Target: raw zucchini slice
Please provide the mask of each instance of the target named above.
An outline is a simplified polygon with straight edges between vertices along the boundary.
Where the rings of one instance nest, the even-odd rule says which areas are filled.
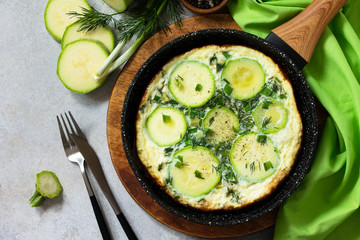
[[[104,2],[110,6],[110,7],[119,12],[124,12],[130,4],[133,1],[131,0],[103,0]]]
[[[284,128],[287,122],[287,111],[281,102],[271,99],[267,99],[260,103],[252,113],[254,120],[255,124],[261,132],[266,133],[274,133]]]
[[[81,23],[72,23],[66,28],[62,38],[61,44],[62,50],[68,43],[81,39],[88,39],[97,40],[104,44],[105,46],[108,50],[110,53],[114,48],[114,36],[111,30],[107,27],[98,27],[94,30],[86,32],[82,31],[78,31],[79,27],[80,27]]]
[[[268,136],[254,133],[248,133],[237,138],[234,143],[230,152],[230,160],[236,172],[240,175],[245,179],[249,181],[260,181],[264,180],[275,173],[276,169],[278,165],[278,151],[275,147],[272,141]]]
[[[49,171],[42,171],[36,175],[36,181],[37,191],[43,196],[48,198],[52,198],[58,196],[60,191],[62,190],[62,187],[57,177],[53,172]]]
[[[203,121],[203,126],[204,130],[211,129],[212,131],[210,136],[213,140],[221,142],[225,141],[229,141],[233,139],[237,135],[239,128],[239,120],[235,113],[233,113],[229,108],[219,106],[212,109],[207,113]]]
[[[146,128],[148,133],[150,137],[157,145],[162,147],[174,145],[182,140],[185,134],[187,129],[187,125],[185,117],[183,113],[177,109],[172,107],[157,107],[148,117],[146,121]]]
[[[86,93],[91,91],[101,86],[105,79],[95,80],[93,76],[94,74],[106,59],[109,54],[106,48],[100,42],[92,40],[85,39],[81,39],[68,44],[62,51],[59,57],[57,65],[57,74],[62,83],[70,90],[79,93]]]
[[[217,172],[215,168],[219,163],[219,161],[215,155],[208,149],[204,147],[191,147],[186,147],[174,153],[171,163],[169,166],[169,174],[171,181],[172,186],[178,191],[185,195],[193,197],[197,197],[209,193],[219,182],[222,176]]]
[[[64,32],[67,26],[76,21],[78,18],[71,18],[67,13],[74,11],[80,13],[82,12],[82,7],[90,10],[90,6],[86,0],[49,0],[46,7],[44,14],[44,18],[45,26],[47,30],[57,41],[61,41]]]
[[[198,61],[191,60],[187,60],[179,63],[170,74],[169,89],[176,101],[185,106],[190,107],[198,107],[204,105],[213,95],[215,91],[215,85],[214,76],[211,71],[207,65]]]
[[[246,58],[240,58],[228,62],[223,70],[221,75],[221,79],[226,79],[230,84],[233,89],[231,94],[233,98],[244,100],[254,97],[257,93],[261,91],[265,83],[265,73],[261,65],[255,60],[250,59]]]

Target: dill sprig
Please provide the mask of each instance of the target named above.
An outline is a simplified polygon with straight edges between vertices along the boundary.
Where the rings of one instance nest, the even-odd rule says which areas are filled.
[[[71,11],[67,13],[71,18],[75,17],[78,18],[77,23],[81,23],[79,28],[78,31],[82,31],[87,32],[94,30],[98,27],[104,27],[109,26],[112,22],[116,27],[116,20],[112,17],[115,15],[121,14],[119,12],[112,14],[108,14],[102,13],[98,11],[94,8],[92,7],[89,9],[82,7],[81,8],[82,12],[79,13],[74,11]]]
[[[94,75],[94,79],[98,80],[106,76],[119,67],[129,59],[146,39],[158,32],[163,32],[165,35],[170,29],[167,22],[161,13],[165,9],[168,16],[177,26],[181,27],[181,15],[183,12],[182,4],[177,0],[137,0],[132,3],[126,11],[125,14],[128,16],[119,20],[114,18],[114,16],[120,13],[108,14],[102,13],[93,8],[89,9],[82,8],[82,13],[72,12],[67,13],[72,17],[76,17],[79,19],[75,22],[81,23],[78,30],[87,32],[95,29],[98,27],[104,27],[112,24],[119,34],[118,44],[103,64]],[[124,47],[126,43],[130,41],[133,37],[137,37],[135,43],[129,47],[127,51],[118,57],[119,54]]]

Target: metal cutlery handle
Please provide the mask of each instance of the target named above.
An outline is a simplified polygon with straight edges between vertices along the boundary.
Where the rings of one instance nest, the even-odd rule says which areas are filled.
[[[117,214],[117,216],[118,220],[119,218],[120,223],[122,226],[129,240],[137,240],[137,238],[134,232],[129,224],[127,220],[123,214],[124,213],[121,213]]]
[[[114,211],[118,218],[127,236],[131,240],[136,240],[137,238],[128,222],[125,218],[118,205],[112,193],[105,176],[103,171],[99,160],[94,150],[90,146],[87,141],[82,138],[72,134],[70,134],[72,139],[80,150],[86,162],[94,176],[97,182]]]
[[[107,226],[105,221],[98,203],[96,199],[95,195],[91,196],[90,197],[90,198],[92,205],[97,221],[99,227],[101,232],[101,234],[104,240],[111,240],[110,235],[108,231]]]
[[[98,203],[88,178],[83,165],[80,165],[81,172],[89,195],[90,199],[96,218],[101,234],[104,240],[109,240],[111,239],[110,236],[106,223],[101,210]]]

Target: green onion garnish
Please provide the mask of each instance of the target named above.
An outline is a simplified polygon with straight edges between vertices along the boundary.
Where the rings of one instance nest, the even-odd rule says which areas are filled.
[[[197,84],[195,88],[195,91],[201,91],[202,87],[202,85],[201,84]]]
[[[273,166],[271,162],[269,161],[265,162],[263,164],[265,171],[267,171],[272,168],[273,168]]]
[[[191,128],[193,129],[189,129],[189,133],[192,134],[197,132],[197,128]]]
[[[195,169],[194,175],[195,173],[195,177],[202,179],[205,179],[202,177],[202,173],[200,171],[196,170]]]
[[[244,108],[245,112],[249,112],[252,108],[250,103],[247,104],[247,106],[246,104]]]
[[[224,91],[227,95],[231,95],[231,94],[233,90],[233,88],[230,84],[226,83],[223,90],[224,90]]]
[[[205,135],[207,136],[211,136],[215,133],[214,132],[212,129],[208,128],[205,130]]]
[[[266,86],[262,91],[261,93],[266,96],[270,96],[272,92],[273,91],[268,88]]]
[[[226,51],[225,51],[221,53],[223,54],[223,56],[227,59],[232,56]]]
[[[257,138],[257,142],[263,145],[264,144],[265,144],[267,140],[267,136],[265,135],[258,135]]]
[[[171,121],[171,117],[168,115],[162,114],[162,118],[164,123],[169,123]]]

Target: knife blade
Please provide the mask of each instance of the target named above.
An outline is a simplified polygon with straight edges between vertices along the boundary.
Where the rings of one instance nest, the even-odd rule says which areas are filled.
[[[103,171],[98,157],[93,149],[86,140],[74,134],[70,134],[70,136],[74,142],[85,159],[85,161],[90,169],[96,180],[100,188],[104,194],[110,204],[122,226],[128,238],[132,240],[136,240],[137,238],[131,227],[120,209],[116,201],[108,184]]]

